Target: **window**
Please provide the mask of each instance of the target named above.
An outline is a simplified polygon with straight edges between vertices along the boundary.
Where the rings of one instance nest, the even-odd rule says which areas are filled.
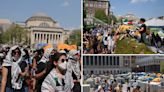
[[[42,39],[42,33],[41,35],[41,41]]]
[[[58,35],[56,35],[56,40],[58,40]]]
[[[99,65],[101,65],[101,56],[97,57],[99,58]]]
[[[108,66],[109,64],[110,61],[108,60],[108,56],[106,56],[106,61]]]
[[[89,56],[86,56],[86,60],[85,58],[86,61],[86,64],[89,65]]]
[[[90,65],[93,65],[93,56],[90,56],[90,61],[88,61],[92,64]]]
[[[53,40],[55,40],[55,34],[53,34]]]
[[[110,58],[110,65],[112,65],[112,55]]]
[[[35,34],[35,41],[36,39],[36,35],[38,34]]]
[[[97,65],[97,56],[94,56],[95,60],[94,63],[95,61],[95,65]]]
[[[85,66],[86,58],[84,55],[83,62],[84,67]]]
[[[119,55],[117,58],[117,61],[119,61]]]
[[[117,65],[119,65],[119,61],[117,59]]]
[[[105,65],[105,61],[106,63],[105,58],[106,57],[102,56],[103,60],[102,63],[103,61],[103,65]]]
[[[44,34],[44,40],[46,40],[46,34]]]
[[[60,40],[60,36],[59,34],[59,38]]]
[[[40,24],[39,27],[50,27],[48,23],[43,22],[43,23]]]

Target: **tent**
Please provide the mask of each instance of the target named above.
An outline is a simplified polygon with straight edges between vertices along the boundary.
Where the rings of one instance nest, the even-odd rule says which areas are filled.
[[[53,45],[49,43],[48,45],[47,43],[46,47],[45,45],[43,49],[45,50],[43,51],[45,51],[50,48],[53,48]]]
[[[154,18],[150,20],[147,20],[145,23],[148,27],[153,28],[164,28],[164,20]]]
[[[65,50],[63,49],[72,50],[77,50],[77,46],[75,45],[62,44],[58,44],[57,48],[59,49],[57,50]]]

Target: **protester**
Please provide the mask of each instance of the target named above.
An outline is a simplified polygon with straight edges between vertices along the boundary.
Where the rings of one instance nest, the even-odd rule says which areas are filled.
[[[28,68],[26,61],[25,63],[25,61],[23,61],[23,57],[25,54],[22,49],[17,46],[13,46],[9,51],[7,54],[7,55],[3,63],[2,68],[2,76],[1,91],[2,92],[27,92],[27,88],[26,91],[25,90],[24,85],[23,85],[25,81],[24,80],[25,77],[28,71],[29,66]]]
[[[68,67],[67,65],[68,69],[68,73],[69,71],[72,76],[74,84],[73,91],[74,92],[81,92],[80,80],[81,76],[80,71],[80,56],[77,54],[79,54],[77,50],[73,50],[69,51],[69,53],[70,57],[69,55]]]
[[[140,43],[141,42],[142,42],[146,44],[149,44],[148,40],[146,38],[147,34],[146,33],[147,29],[146,24],[144,24],[146,20],[143,18],[141,18],[139,23],[141,24],[139,31],[141,35]]]
[[[63,73],[63,71],[67,73],[62,75],[61,75],[65,80],[64,91],[62,92],[81,92],[81,87],[80,83],[81,77],[81,63],[80,52],[76,51],[73,54],[70,50],[70,54],[68,50],[63,50],[57,51],[56,48],[43,48],[37,49],[33,51],[28,48],[23,47],[19,46],[14,46],[9,49],[10,50],[2,48],[2,52],[1,50],[0,53],[4,53],[2,59],[0,56],[1,61],[3,61],[2,64],[2,79],[0,92],[46,92],[41,90],[44,80],[47,81],[46,77],[47,78],[53,74],[53,76],[57,76]],[[66,63],[69,64],[69,69],[67,68],[63,70],[61,68],[65,63],[63,63],[63,60],[66,60]],[[52,70],[58,70],[62,72],[57,74],[53,73]],[[52,83],[51,87],[52,86],[56,88]],[[43,90],[45,90],[44,85],[43,86]],[[58,85],[57,88],[58,90]]]
[[[41,92],[57,92],[55,91],[60,92],[60,91],[67,92],[71,92],[71,90],[73,86],[71,82],[72,82],[70,76],[68,76],[66,75],[70,73],[67,73],[67,60],[66,62],[67,57],[66,54],[60,53],[56,53],[58,54],[54,55],[54,57],[52,61],[53,61],[54,67],[45,79],[44,79],[41,90],[43,91]]]

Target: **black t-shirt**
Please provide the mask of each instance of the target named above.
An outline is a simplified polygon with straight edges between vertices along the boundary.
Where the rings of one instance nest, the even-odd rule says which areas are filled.
[[[143,28],[145,29],[139,33],[141,33],[141,34],[146,32],[146,25],[144,24],[142,24],[140,28],[140,29]]]
[[[6,66],[4,67],[8,69],[8,73],[7,78],[6,87],[12,88],[11,79],[12,79],[11,76],[11,66]],[[23,61],[19,63],[19,65],[23,73],[25,71],[25,67],[27,67],[27,63],[24,61]],[[23,83],[25,85],[26,85],[24,81]]]
[[[12,88],[11,81],[11,66],[5,66],[5,69],[6,67],[8,71],[7,78],[6,87]]]
[[[37,84],[37,89],[38,91],[36,92],[40,92],[41,86],[45,78],[50,72],[54,67],[52,62],[49,62],[45,63],[41,62],[37,65],[37,69],[36,74],[40,73],[46,68],[47,68],[46,72],[42,77],[38,79]]]

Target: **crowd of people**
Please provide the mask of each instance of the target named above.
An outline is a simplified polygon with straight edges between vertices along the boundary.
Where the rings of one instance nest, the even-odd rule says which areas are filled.
[[[110,54],[114,52],[114,48],[115,44],[114,35],[111,29],[111,27],[104,27],[100,25],[98,25],[93,28],[89,30],[85,30],[83,34],[83,53],[86,54]]]
[[[126,22],[122,24],[113,26],[114,27],[108,26],[97,25],[88,30],[89,29],[84,29],[83,34],[83,53],[86,54],[113,54],[115,50],[117,42],[117,41],[129,36],[130,37],[137,40],[137,42],[143,43],[148,46],[156,46],[154,47],[158,48],[162,46],[164,41],[158,34],[155,35],[153,31],[152,33],[146,25],[145,22],[146,20],[143,18],[141,18],[138,23],[139,24],[132,24],[134,23],[128,24]],[[121,27],[125,26],[124,27],[124,28]]]
[[[72,50],[68,51],[67,49],[58,51],[57,52],[56,48],[52,48],[44,49],[43,48],[32,51],[30,48],[25,48],[20,46],[16,46],[8,47],[10,46],[6,47],[1,47],[0,50],[0,54],[1,74],[0,76],[2,76],[1,83],[0,92],[81,92],[81,87],[80,83],[81,77],[81,59],[80,52],[76,50]]]
[[[137,81],[136,80],[132,82],[129,82],[129,80],[126,80],[127,81],[126,83],[123,81],[118,81],[115,75],[114,79],[113,77],[112,79],[103,77],[98,75],[97,76],[93,75],[90,75],[90,77],[92,80],[93,81],[89,80],[90,81],[86,80],[85,80],[89,85],[90,83],[90,87],[92,91],[93,90],[92,92],[141,92],[140,86],[139,86]],[[124,87],[123,89],[123,85],[125,85],[126,84],[126,88]],[[111,73],[110,76],[112,75],[113,76]]]

